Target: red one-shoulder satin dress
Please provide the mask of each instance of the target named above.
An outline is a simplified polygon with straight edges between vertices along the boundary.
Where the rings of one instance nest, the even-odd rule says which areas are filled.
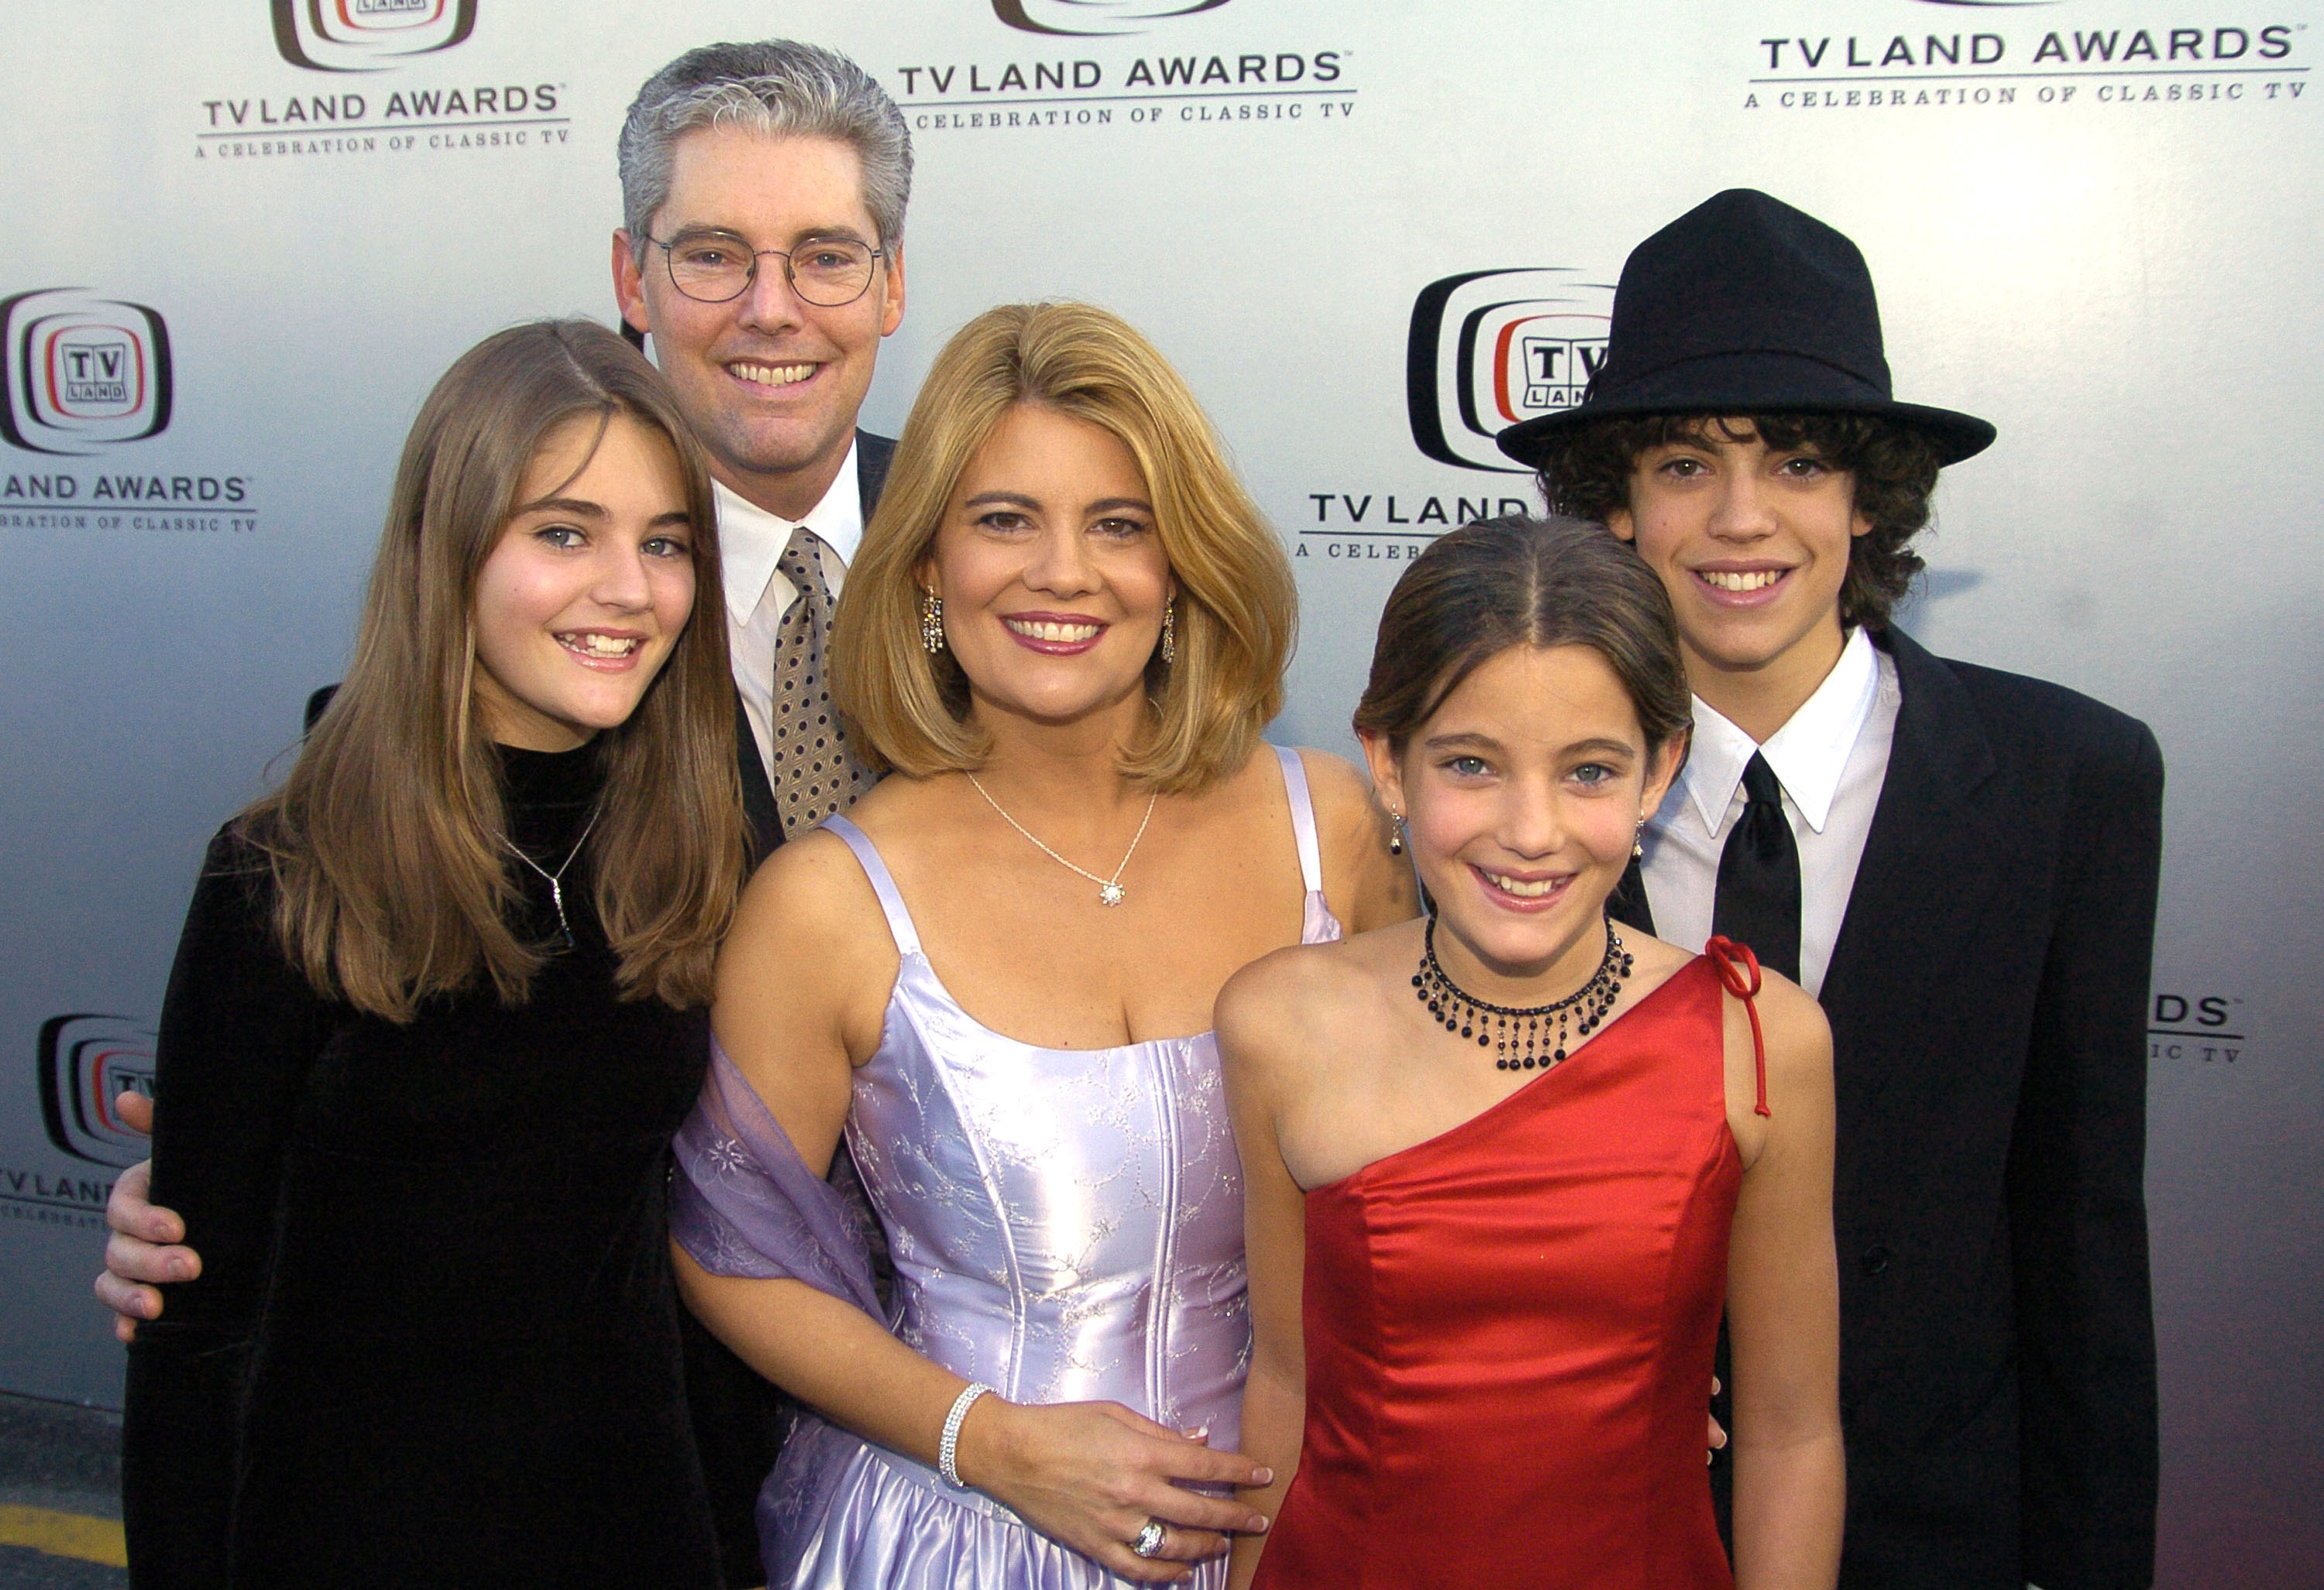
[[[1304,1304],[1306,1407],[1302,1457],[1259,1568],[1262,1590],[1412,1590],[1423,1586],[1572,1586],[1578,1590],[1729,1590],[1732,1576],[1714,1524],[1705,1466],[1705,1420],[1741,1163],[1726,1117],[1721,961],[1708,954],[1679,970],[1559,1065],[1466,1123],[1307,1194]],[[1757,970],[1737,950],[1723,974],[1753,973]]]

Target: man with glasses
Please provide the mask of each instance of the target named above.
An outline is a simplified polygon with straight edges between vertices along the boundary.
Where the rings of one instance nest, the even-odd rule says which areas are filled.
[[[852,60],[814,45],[771,41],[705,47],[683,55],[646,82],[630,109],[619,142],[625,224],[612,244],[615,290],[627,326],[644,337],[709,452],[717,491],[745,802],[761,854],[848,804],[870,785],[869,774],[848,750],[828,696],[823,655],[832,602],[875,501],[893,444],[854,428],[882,337],[897,329],[905,308],[901,237],[912,165],[908,134],[892,99]]]
[[[908,129],[890,97],[850,59],[812,44],[773,40],[690,50],[648,79],[629,108],[618,143],[624,222],[611,245],[614,289],[628,332],[646,344],[708,451],[716,494],[744,805],[761,858],[868,791],[872,777],[849,749],[829,695],[825,654],[833,603],[878,496],[894,443],[855,428],[882,339],[900,325],[906,299],[901,243],[913,162]],[[758,1551],[751,1504],[779,1447],[777,1392],[685,1315],[689,1397],[732,1581],[755,1584]],[[845,1152],[835,1158],[833,1180],[865,1203]]]
[[[691,50],[649,78],[629,110],[618,145],[625,224],[613,237],[613,285],[629,335],[650,349],[709,453],[717,499],[745,806],[761,857],[868,790],[872,777],[849,751],[827,692],[824,650],[833,602],[878,495],[894,444],[854,427],[882,339],[899,326],[905,306],[901,239],[912,165],[908,132],[890,97],[849,59],[813,44],[770,41]],[[777,1392],[686,1315],[688,1392],[731,1583],[761,1583],[752,1501],[779,1445]],[[162,1312],[157,1283],[192,1278],[199,1260],[183,1245],[179,1217],[146,1203],[147,1168],[123,1175],[107,1212],[114,1234],[97,1294],[120,1315],[120,1334]],[[833,1174],[862,1200],[843,1148]],[[143,1098],[124,1103],[133,1124],[145,1112]]]

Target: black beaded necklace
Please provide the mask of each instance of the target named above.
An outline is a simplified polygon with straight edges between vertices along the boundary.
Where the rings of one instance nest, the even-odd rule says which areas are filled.
[[[1443,971],[1434,951],[1434,912],[1430,913],[1425,931],[1423,959],[1412,980],[1416,997],[1443,1026],[1487,1048],[1498,1044],[1497,1070],[1546,1069],[1568,1058],[1570,1038],[1585,1039],[1605,1021],[1635,963],[1609,920],[1606,924],[1607,948],[1599,967],[1580,988],[1557,1001],[1534,1007],[1507,1007],[1478,1000],[1459,988]],[[1555,1017],[1555,1038],[1548,1034],[1551,1018]]]

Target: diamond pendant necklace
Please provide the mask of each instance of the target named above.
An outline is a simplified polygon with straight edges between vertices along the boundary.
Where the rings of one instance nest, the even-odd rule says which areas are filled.
[[[1158,790],[1149,796],[1148,805],[1130,845],[1111,878],[1102,878],[1076,865],[1046,844],[1001,806],[972,772],[964,775],[980,795],[1009,824],[1047,855],[1076,874],[1100,886],[1099,902],[1109,906],[1120,905],[1127,896],[1120,880],[1149,823],[1158,797]]]
[[[1571,1038],[1586,1038],[1604,1022],[1634,968],[1633,957],[1623,945],[1610,920],[1606,922],[1607,948],[1597,969],[1580,988],[1558,1000],[1533,1007],[1508,1007],[1478,1000],[1459,988],[1443,971],[1434,951],[1434,913],[1430,914],[1424,934],[1424,953],[1419,970],[1411,979],[1416,998],[1444,1028],[1483,1047],[1498,1046],[1497,1070],[1547,1069],[1567,1059]]]
[[[552,893],[552,901],[559,924],[559,934],[554,947],[560,951],[574,949],[576,942],[571,931],[561,894],[561,878],[577,856],[602,813],[601,808],[593,813],[565,860],[554,873],[546,870],[503,835],[502,842],[510,852],[549,883]]]

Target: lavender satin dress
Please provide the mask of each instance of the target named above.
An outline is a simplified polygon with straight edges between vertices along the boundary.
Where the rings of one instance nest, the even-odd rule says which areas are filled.
[[[890,1245],[897,1276],[887,1322],[900,1340],[954,1372],[1021,1402],[1114,1401],[1173,1428],[1207,1427],[1213,1447],[1233,1448],[1250,1350],[1240,1171],[1212,1034],[1095,1050],[1047,1050],[998,1034],[969,1017],[934,975],[898,888],[868,837],[845,818],[823,824],[851,846],[876,890],[901,957],[880,1049],[856,1073],[846,1138]],[[795,1590],[1091,1590],[1130,1584],[1042,1535],[982,1493],[952,1487],[927,1466],[807,1416],[791,1437],[759,1502],[770,1585]],[[811,1173],[716,1043],[703,1101],[678,1136],[672,1232],[699,1263],[715,1273],[797,1278],[877,1314],[867,1254],[841,1199]],[[1313,806],[1297,753],[1278,749],[1305,890],[1303,942],[1331,942],[1342,934],[1323,899]],[[1223,1558],[1202,1566],[1188,1584],[1214,1590],[1225,1581]]]

